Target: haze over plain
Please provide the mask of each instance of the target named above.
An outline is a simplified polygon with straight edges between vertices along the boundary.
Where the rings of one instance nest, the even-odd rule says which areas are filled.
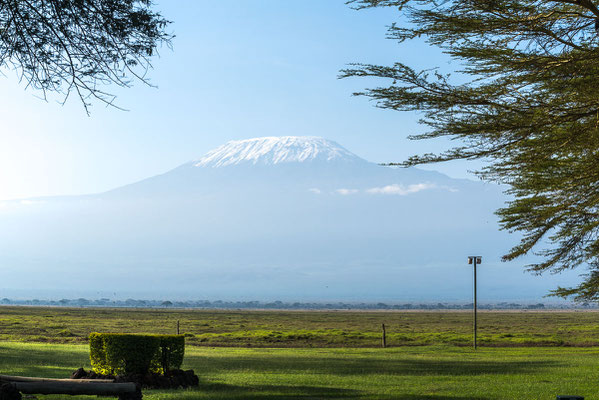
[[[480,272],[481,301],[535,300],[547,293],[547,283],[523,274],[520,267],[498,265],[494,262],[513,240],[507,233],[498,231],[493,211],[505,200],[500,187],[464,179],[454,179],[437,172],[386,167],[366,161],[335,142],[318,137],[296,137],[284,136],[232,141],[166,173],[99,194],[4,201],[0,210],[0,261],[9,267],[4,291],[19,294],[20,282],[28,281],[28,292],[41,295],[118,297],[129,296],[220,299],[384,301],[467,301],[470,294],[471,275],[464,254],[485,254],[485,263]]]

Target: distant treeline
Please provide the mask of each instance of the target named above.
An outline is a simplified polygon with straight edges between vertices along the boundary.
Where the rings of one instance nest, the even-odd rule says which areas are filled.
[[[155,300],[140,300],[136,299],[112,300],[107,298],[95,299],[80,298],[76,299],[44,300],[37,299],[23,300],[3,298],[0,304],[5,305],[77,307],[116,307],[139,308],[177,308],[228,309],[277,309],[300,310],[463,310],[472,309],[473,303],[395,303],[391,304],[379,302],[375,303],[356,303],[334,302],[330,303],[318,302],[289,302],[275,301],[271,302],[251,301],[225,301],[219,300],[211,301],[207,300],[187,301]],[[532,304],[528,303],[500,302],[496,303],[478,304],[478,309],[488,310],[551,309],[596,308],[597,304],[550,304],[538,303]]]

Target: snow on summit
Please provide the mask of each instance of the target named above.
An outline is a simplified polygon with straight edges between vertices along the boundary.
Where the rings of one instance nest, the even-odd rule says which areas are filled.
[[[285,136],[281,137],[265,137],[234,141],[229,142],[209,152],[193,164],[197,167],[221,167],[248,163],[255,165],[272,165],[286,163],[297,163],[310,161],[325,162],[360,162],[364,161],[335,142],[318,137],[306,137]]]

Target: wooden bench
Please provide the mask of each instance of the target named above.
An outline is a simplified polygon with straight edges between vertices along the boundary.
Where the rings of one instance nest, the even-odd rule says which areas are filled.
[[[57,379],[26,377],[4,375],[0,375],[0,400],[13,400],[10,396],[14,396],[15,391],[24,394],[52,394],[114,396],[119,398],[119,400],[142,400],[142,394],[140,388],[132,382],[118,383],[112,380],[90,379]]]

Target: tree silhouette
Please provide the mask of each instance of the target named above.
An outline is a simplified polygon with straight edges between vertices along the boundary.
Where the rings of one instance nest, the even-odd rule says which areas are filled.
[[[574,295],[580,300],[599,300],[599,84],[599,35],[598,31],[599,9],[592,0],[465,0],[461,1],[387,0],[350,0],[350,4],[356,8],[395,7],[403,19],[389,28],[389,37],[400,42],[421,38],[442,50],[462,66],[456,77],[436,71],[416,71],[403,61],[388,66],[356,64],[342,72],[343,77],[365,76],[386,79],[385,85],[356,94],[371,97],[381,108],[420,112],[428,131],[414,139],[449,138],[459,145],[442,153],[415,156],[400,164],[407,166],[451,160],[485,158],[490,164],[477,173],[484,179],[508,185],[512,200],[498,212],[502,228],[523,233],[523,239],[504,256],[505,261],[530,253],[541,255],[540,261],[528,267],[535,272],[557,272],[582,265],[590,267],[590,272],[580,286],[568,289],[560,288],[553,293],[564,296]]]
[[[17,71],[21,80],[30,86],[41,91],[45,99],[48,91],[61,93],[65,102],[71,93],[76,93],[88,113],[93,98],[112,106],[115,96],[104,90],[105,85],[112,84],[123,87],[129,87],[135,79],[149,84],[146,74],[151,67],[150,60],[161,44],[170,45],[171,35],[164,32],[169,22],[152,9],[152,0],[0,0],[0,67],[13,69]]]

